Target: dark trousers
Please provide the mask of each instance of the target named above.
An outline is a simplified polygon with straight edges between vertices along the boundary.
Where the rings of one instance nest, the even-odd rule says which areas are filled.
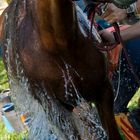
[[[139,87],[139,86],[134,77],[134,76],[131,71],[129,67],[128,63],[126,59],[123,51],[122,51],[120,63],[120,70],[118,64],[118,69],[114,72],[113,77],[112,83],[114,88],[115,101],[114,102],[114,112],[116,113],[123,112],[127,112],[127,106],[129,102]],[[140,39],[135,39],[133,40],[128,41],[124,44],[126,44],[126,49],[133,64],[133,65],[135,72],[140,79]],[[119,75],[120,77],[120,84],[119,81]],[[118,87],[119,84],[119,89]]]

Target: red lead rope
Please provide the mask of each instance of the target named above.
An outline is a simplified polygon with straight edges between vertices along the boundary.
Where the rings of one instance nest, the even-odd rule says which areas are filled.
[[[116,22],[111,25],[114,27],[115,33],[115,37],[117,41],[117,43],[113,44],[109,44],[111,43],[107,44],[103,43],[97,44],[97,46],[96,46],[99,50],[108,52],[113,49],[118,45],[118,42],[121,44],[125,55],[125,57],[128,63],[130,70],[134,76],[135,80],[138,84],[140,87],[140,80],[136,73],[132,62],[129,56],[128,55],[127,51],[125,47],[125,45],[120,34],[120,28],[117,22]],[[91,13],[90,17],[91,25],[90,34],[90,38],[92,38],[92,27],[94,23],[94,18],[96,11],[98,14],[98,3],[95,7],[94,11]]]
[[[134,76],[135,79],[139,86],[140,86],[140,80],[135,71],[134,67],[130,58],[128,55],[127,50],[126,51],[125,45],[120,34],[120,29],[118,24],[117,23],[116,21],[115,23],[113,23],[114,28],[117,35],[119,41],[122,46],[124,53],[125,56],[131,71]]]
[[[119,37],[115,36],[118,41],[115,43],[105,43],[103,42],[96,45],[96,46],[100,51],[104,51],[107,52],[115,48],[116,46],[117,48],[118,42],[120,43],[118,38]],[[100,10],[99,6],[98,8],[99,2],[98,4],[94,4],[94,9],[90,14],[89,16],[88,14],[89,18],[89,19],[91,23],[90,27],[90,31],[89,38],[92,39],[92,34],[93,36],[92,31],[93,27],[95,23],[94,22],[95,13],[98,13],[100,15],[101,14]],[[114,28],[115,30],[115,27]]]
[[[120,34],[120,29],[118,24],[116,23],[118,22],[116,22],[111,25],[114,27],[116,35],[116,39],[118,40],[117,43],[113,44],[107,44],[101,43],[96,46],[99,50],[108,52],[109,51],[115,48],[118,44],[118,42],[121,44],[126,58],[131,71],[134,76],[135,79],[139,86],[140,86],[140,80],[135,71],[134,67],[130,58],[128,55],[127,51],[125,47],[125,45]],[[98,5],[99,4],[95,5],[95,8],[93,12],[91,13],[90,18],[91,24],[90,33],[89,37],[92,38],[92,29],[94,22],[94,18],[95,14],[98,10]],[[72,0],[68,0],[72,3],[73,5],[73,1]],[[102,47],[105,46],[107,47]]]

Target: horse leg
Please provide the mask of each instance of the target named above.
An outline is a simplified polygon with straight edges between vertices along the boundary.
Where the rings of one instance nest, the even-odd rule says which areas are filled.
[[[103,85],[102,89],[101,90],[101,94],[99,96],[101,97],[99,97],[97,102],[95,103],[101,120],[102,124],[104,128],[107,132],[109,139],[110,140],[121,140],[121,138],[118,131],[114,116],[113,108],[113,104],[114,98],[112,88],[110,83],[108,82],[110,81],[106,81]]]

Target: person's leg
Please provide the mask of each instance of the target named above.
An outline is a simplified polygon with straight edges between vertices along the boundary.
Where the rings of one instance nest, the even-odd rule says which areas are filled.
[[[107,81],[102,82],[102,87],[101,85],[99,89],[98,90],[98,95],[99,95],[95,102],[95,104],[97,108],[102,124],[108,135],[108,139],[111,140],[121,140],[121,138],[119,134],[119,132],[117,128],[117,126],[114,115],[113,108],[113,100],[114,98],[111,83],[110,85],[109,80],[105,80]]]
[[[135,108],[137,109],[133,109],[133,110],[129,112],[128,118],[131,124],[138,134],[140,135],[140,108]]]
[[[134,77],[134,76],[130,70],[128,63],[125,57],[124,52],[122,52],[120,66],[120,71],[119,69],[119,65],[118,68],[114,73],[113,76],[112,84],[113,83],[115,97],[114,104],[114,112],[116,113],[123,112],[127,112],[127,106],[129,102],[135,93],[139,86],[138,85]],[[140,40],[134,40],[126,42],[126,48],[128,52],[129,56],[131,59],[136,73],[139,78],[140,78],[140,45]],[[119,75],[120,77],[120,82],[119,79]]]

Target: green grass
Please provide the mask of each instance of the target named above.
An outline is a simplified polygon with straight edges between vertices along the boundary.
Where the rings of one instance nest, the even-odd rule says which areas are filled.
[[[15,133],[17,132],[12,133],[8,133],[8,132],[5,127],[2,121],[0,121],[0,140],[22,140],[23,138],[23,136],[27,135],[23,132],[24,133]],[[4,65],[2,61],[2,58],[0,58],[0,92],[8,88],[9,88],[8,80],[6,71]]]
[[[138,98],[140,98],[140,87],[138,90],[131,100],[128,105],[129,110],[133,110],[131,109],[136,108],[138,107]]]
[[[9,88],[8,80],[6,72],[4,65],[2,61],[2,58],[0,58],[0,92],[4,90],[5,89]]]
[[[21,140],[27,136],[27,132],[19,133],[14,132],[12,133],[8,133],[8,132],[5,127],[5,126],[1,120],[0,123],[0,140]]]

